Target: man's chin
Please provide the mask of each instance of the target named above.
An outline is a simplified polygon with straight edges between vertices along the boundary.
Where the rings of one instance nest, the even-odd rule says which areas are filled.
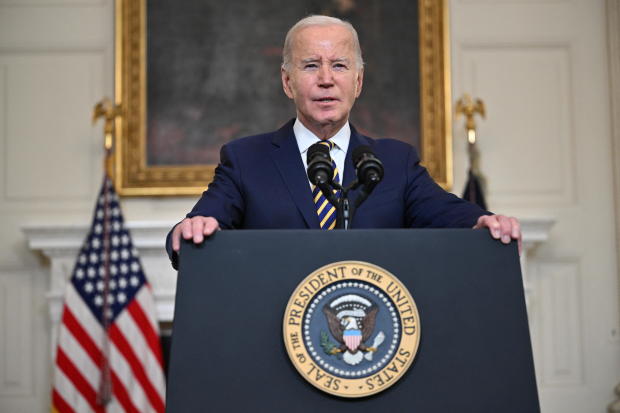
[[[339,114],[337,115],[335,114],[333,115],[322,116],[315,118],[315,124],[319,125],[323,127],[332,127],[338,125],[343,125],[347,121],[347,117],[343,117],[343,116]]]
[[[319,122],[317,124],[319,127],[324,129],[327,128],[341,128],[347,122],[346,118],[344,119],[340,118],[336,119],[330,119],[323,119]]]
[[[328,138],[332,136],[346,123],[348,118],[336,117],[322,117],[320,118],[314,118],[310,119],[306,118],[302,118],[300,119],[303,124],[320,138]]]

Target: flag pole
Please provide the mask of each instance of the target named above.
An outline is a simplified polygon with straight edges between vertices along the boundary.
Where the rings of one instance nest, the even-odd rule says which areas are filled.
[[[104,169],[105,175],[111,178],[113,177],[112,160],[115,132],[115,118],[122,115],[122,109],[120,105],[114,105],[109,98],[105,97],[95,105],[93,109],[92,119],[92,123],[95,124],[99,118],[104,118]]]
[[[486,203],[484,199],[483,190],[485,179],[480,170],[479,153],[477,145],[477,138],[475,118],[477,114],[484,118],[486,117],[486,111],[484,102],[478,98],[475,100],[468,94],[464,94],[456,103],[455,107],[456,119],[458,119],[462,114],[465,118],[465,127],[468,144],[468,155],[469,165],[467,182],[463,194],[463,198],[479,205],[486,210]]]
[[[117,105],[113,105],[109,98],[104,98],[94,106],[92,119],[93,125],[100,118],[104,118],[104,155],[103,166],[104,170],[103,211],[102,257],[103,265],[103,300],[102,323],[104,331],[101,366],[101,377],[97,397],[97,405],[106,406],[112,398],[112,385],[110,363],[110,346],[109,331],[111,312],[109,299],[110,287],[110,266],[111,232],[110,199],[112,180],[112,159],[115,129],[114,124],[115,118],[121,114],[121,108]]]

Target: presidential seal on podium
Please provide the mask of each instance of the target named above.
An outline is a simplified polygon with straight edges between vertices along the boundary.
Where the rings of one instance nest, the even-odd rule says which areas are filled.
[[[391,272],[370,263],[358,261],[342,261],[323,266],[309,275],[301,282],[293,293],[286,308],[283,324],[284,340],[288,355],[298,372],[309,382],[320,390],[338,396],[351,398],[369,396],[387,389],[399,380],[412,364],[418,349],[420,337],[420,322],[416,304],[406,287]]]

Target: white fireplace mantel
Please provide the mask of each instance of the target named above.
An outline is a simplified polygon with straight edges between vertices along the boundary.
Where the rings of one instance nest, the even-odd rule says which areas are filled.
[[[55,343],[55,333],[61,314],[65,285],[72,272],[76,257],[88,230],[88,224],[61,225],[57,224],[30,224],[22,227],[30,248],[35,251],[39,251],[50,260],[48,300],[50,321],[52,326],[52,343]],[[174,313],[174,303],[176,284],[176,272],[172,268],[166,253],[164,244],[166,235],[175,222],[159,221],[137,221],[125,223],[130,231],[134,245],[138,250],[147,278],[153,287],[158,319],[163,322],[172,321]],[[555,220],[548,218],[540,219],[521,219],[523,242],[522,266],[525,274],[527,267],[527,254],[534,246],[547,240]],[[528,296],[531,292],[528,287],[527,278],[524,274]]]
[[[30,224],[22,227],[30,248],[35,251],[39,251],[50,260],[48,300],[52,325],[56,324],[60,318],[66,281],[70,277],[79,250],[88,231],[88,224],[74,224],[70,225],[50,224]],[[133,243],[139,253],[146,276],[153,288],[156,304],[157,314],[159,321],[171,321],[173,317],[176,282],[176,271],[172,269],[165,251],[165,239],[169,230],[177,222],[152,221],[126,222],[131,235]]]

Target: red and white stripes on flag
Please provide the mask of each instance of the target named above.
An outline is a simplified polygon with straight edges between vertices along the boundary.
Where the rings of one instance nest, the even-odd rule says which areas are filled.
[[[151,288],[146,279],[128,233],[124,227],[117,199],[110,182],[106,177],[98,202],[91,230],[80,252],[72,277],[68,283],[61,323],[59,330],[52,393],[52,413],[76,412],[164,412],[165,390],[162,356],[155,313],[155,307]]]

